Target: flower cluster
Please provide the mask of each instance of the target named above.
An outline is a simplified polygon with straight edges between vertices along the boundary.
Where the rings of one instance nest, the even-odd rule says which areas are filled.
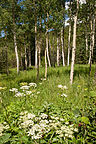
[[[9,127],[6,122],[2,123],[4,124],[0,123],[0,136],[4,135],[3,134],[3,131],[9,128]]]
[[[25,94],[20,92],[19,92],[15,94],[15,97],[20,97],[25,96]]]
[[[18,91],[18,89],[14,88],[13,88],[8,91],[13,92],[17,93]]]
[[[29,86],[25,85],[19,88],[22,90],[27,90],[31,87]]]
[[[20,128],[22,128],[26,129],[26,132],[28,136],[32,136],[30,137],[35,140],[36,139],[40,139],[47,135],[49,132],[54,130],[58,138],[71,138],[72,140],[74,132],[78,132],[78,129],[73,126],[75,125],[71,125],[62,118],[59,117],[55,115],[52,115],[48,117],[49,116],[45,113],[42,113],[38,116],[37,116],[34,114],[26,112],[23,112],[19,115],[21,115],[20,118],[21,123]]]
[[[37,86],[37,84],[35,83],[29,83],[29,86],[32,87],[36,88]]]
[[[33,95],[32,91],[33,92],[32,88],[36,88],[37,86],[37,84],[35,83],[29,83],[28,85],[24,85],[28,83],[24,82],[19,84],[21,85],[20,90],[20,91],[16,88],[9,89],[10,92],[14,92],[15,93],[15,97],[20,97],[27,96],[31,95],[29,96],[33,96]],[[37,92],[38,95],[40,92]],[[21,91],[23,92],[20,92]]]
[[[6,90],[8,88],[6,87],[0,87],[0,90]]]
[[[60,85],[58,85],[58,89],[59,88],[63,90],[65,89],[66,90],[69,88],[65,85],[66,86]]]
[[[67,95],[63,93],[63,94],[60,95],[63,97],[67,97]]]

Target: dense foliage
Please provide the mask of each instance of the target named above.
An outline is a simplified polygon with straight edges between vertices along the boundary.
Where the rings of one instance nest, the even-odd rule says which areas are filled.
[[[49,40],[48,51],[52,67],[53,66],[57,64],[56,60],[57,52],[57,45],[59,46],[60,51],[59,56],[61,66],[62,64],[62,45],[61,34],[60,34],[63,27],[63,34],[64,54],[65,64],[67,64],[68,47],[70,43],[70,50],[72,49],[72,45],[73,23],[73,19],[77,9],[76,8],[76,1],[68,0],[63,0],[65,1],[59,0],[42,0],[38,1],[36,0],[32,1],[28,0],[3,0],[1,1],[0,2],[0,29],[1,33],[0,42],[0,63],[2,63],[2,58],[4,62],[5,61],[7,60],[7,64],[3,62],[3,65],[5,65],[4,69],[6,70],[5,66],[6,67],[16,67],[16,61],[14,47],[15,43],[13,42],[17,43],[20,69],[26,69],[26,65],[28,66],[36,64],[35,63],[35,57],[36,44],[39,50],[40,47],[40,49],[38,53],[38,56],[40,52],[41,60],[41,64],[45,62],[43,62],[44,52],[46,45],[46,29],[48,34]],[[77,28],[77,43],[76,58],[75,62],[77,63],[84,64],[88,63],[88,62],[90,58],[90,54],[91,36],[94,37],[96,27],[94,22],[95,14],[96,4],[94,0],[80,0],[79,3],[78,17]],[[95,62],[95,49],[96,45],[94,44],[92,52],[92,62]],[[70,24],[71,26],[71,38],[70,42],[68,41],[69,30]],[[90,24],[91,18],[92,20],[92,30]],[[14,40],[14,31],[16,38],[16,42]],[[57,39],[58,37],[59,39],[59,44],[58,44]],[[35,31],[35,27],[37,27],[37,32]],[[5,57],[3,54],[5,50]],[[0,69],[2,70],[3,68],[2,66]],[[71,60],[71,56],[70,57],[70,62]],[[6,55],[7,52],[7,57]],[[26,63],[27,60],[27,65]],[[71,55],[71,51],[70,54]]]

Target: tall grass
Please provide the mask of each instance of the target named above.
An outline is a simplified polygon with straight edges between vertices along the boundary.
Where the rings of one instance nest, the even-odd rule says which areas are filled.
[[[10,70],[10,72],[9,76],[2,74],[0,77],[0,86],[6,86],[8,89],[8,90],[5,94],[6,101],[9,100],[9,102],[12,101],[13,97],[9,92],[9,89],[15,87],[15,88],[19,88],[20,86],[19,84],[22,82],[28,82],[26,83],[32,82],[36,82],[38,85],[37,89],[35,90],[40,91],[40,95],[39,93],[38,98],[35,102],[34,104],[35,108],[37,105],[40,106],[46,101],[49,103],[53,103],[56,105],[61,106],[61,103],[62,99],[61,94],[64,93],[69,96],[66,99],[71,103],[72,107],[78,106],[81,102],[81,106],[82,108],[84,104],[83,101],[84,97],[92,88],[93,90],[93,84],[91,79],[92,79],[94,75],[95,69],[94,64],[92,67],[92,71],[91,78],[89,78],[89,66],[83,65],[77,65],[75,66],[74,77],[74,82],[71,86],[69,80],[70,82],[69,76],[70,78],[70,67],[62,67],[48,68],[48,76],[46,81],[41,81],[41,78],[44,77],[44,68],[40,68],[40,72],[39,81],[37,81],[36,76],[36,69],[34,69],[26,71],[21,71],[19,75],[18,76],[15,69]],[[59,84],[68,86],[68,90],[63,90],[61,91],[58,87]],[[42,86],[38,83],[42,82]],[[94,88],[95,90],[95,87]]]

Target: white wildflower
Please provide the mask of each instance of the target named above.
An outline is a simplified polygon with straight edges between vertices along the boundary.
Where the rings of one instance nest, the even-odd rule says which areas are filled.
[[[58,126],[61,126],[61,123],[59,122],[55,123],[51,123],[49,124],[50,126],[55,128],[56,130]]]
[[[0,87],[0,89],[1,91],[3,87]]]
[[[20,115],[25,115],[29,112],[27,111],[23,111],[25,112],[21,112]]]
[[[17,93],[18,91],[18,89],[14,88],[13,88],[8,91],[13,92]]]
[[[50,123],[52,123],[52,120],[49,120]]]
[[[40,125],[36,124],[32,127],[33,130],[38,131],[40,130]]]
[[[41,78],[42,81],[45,81],[47,79],[45,78]]]
[[[61,119],[59,120],[63,122],[65,120],[63,118],[59,118]]]
[[[70,124],[68,123],[70,122],[65,122],[66,125]]]
[[[32,93],[32,91],[26,91],[27,96],[28,95],[31,95]]]
[[[34,114],[28,113],[28,119],[32,119],[36,116]]]
[[[29,129],[28,134],[28,136],[32,135],[32,137],[35,133],[36,132],[32,129]]]
[[[36,88],[37,86],[37,84],[35,83],[29,83],[29,86],[32,87]]]
[[[65,136],[61,133],[59,136],[60,138]]]
[[[3,133],[4,128],[3,124],[0,124],[0,136],[4,135],[3,134],[2,131]]]
[[[47,114],[43,113],[41,113],[40,117],[43,119],[45,119],[49,116]]]
[[[62,134],[62,131],[60,130],[56,130],[56,134]]]
[[[42,85],[42,83],[38,83],[41,85]]]
[[[26,85],[23,86],[19,88],[23,90],[28,90],[30,87]]]
[[[64,87],[62,88],[67,90],[69,88],[66,86],[62,86]]]
[[[40,91],[38,91],[37,94],[40,94]]]
[[[15,94],[15,97],[21,97],[25,96],[25,94],[20,92],[19,92]]]
[[[68,134],[65,134],[65,137],[68,137]]]
[[[63,93],[61,96],[63,97],[67,97],[67,95]]]
[[[37,135],[32,138],[34,139],[38,139],[42,138],[42,135]]]
[[[51,119],[55,119],[55,117],[53,116],[51,116]]]
[[[21,126],[24,128],[27,128],[29,126],[33,126],[34,122],[31,120],[26,120],[22,123],[21,122]]]
[[[66,130],[67,127],[63,125],[62,127],[61,125],[61,130]]]
[[[7,126],[4,126],[4,129],[9,129],[9,125],[5,125]]]
[[[75,125],[73,124],[71,124],[70,127],[71,128]]]
[[[56,120],[59,120],[59,117],[55,117]]]
[[[40,125],[41,129],[45,130],[46,124],[42,123],[40,123]]]
[[[76,128],[73,130],[76,132],[78,132],[78,129]]]
[[[0,87],[0,90],[6,90],[8,88],[6,87]]]
[[[62,88],[63,86],[62,85],[58,85],[58,88]]]
[[[65,89],[67,90],[69,88],[67,86],[59,85],[58,84],[58,88]]]
[[[47,124],[50,122],[47,120],[41,120],[40,123]]]
[[[73,135],[68,135],[69,138],[73,138]]]

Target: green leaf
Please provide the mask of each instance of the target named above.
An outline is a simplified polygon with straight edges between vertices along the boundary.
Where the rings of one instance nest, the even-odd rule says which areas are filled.
[[[41,144],[45,144],[47,142],[45,140],[41,140],[40,142]]]
[[[53,138],[52,142],[57,142],[58,140],[58,138]]]
[[[8,142],[11,135],[10,133],[5,133],[0,139],[0,144],[4,144],[4,143]]]
[[[90,95],[92,96],[96,96],[96,92],[94,91],[90,91]]]
[[[85,124],[89,124],[89,118],[87,117],[81,117],[81,121],[85,123]]]

